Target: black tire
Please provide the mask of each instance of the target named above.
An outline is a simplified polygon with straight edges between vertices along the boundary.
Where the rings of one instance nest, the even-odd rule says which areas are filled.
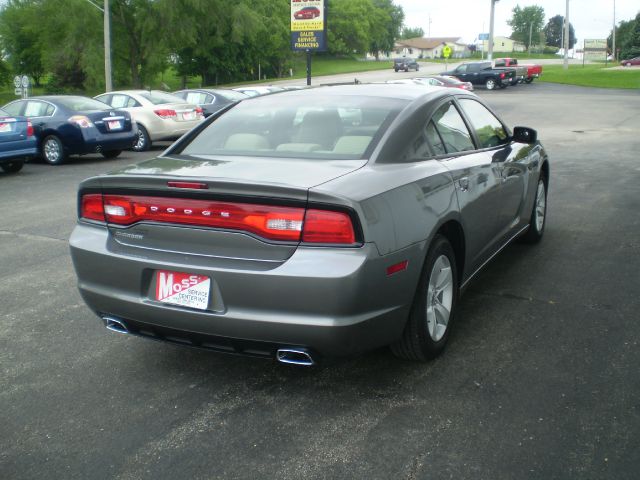
[[[51,165],[59,165],[64,163],[67,158],[66,152],[61,140],[56,135],[50,135],[43,139],[41,146],[41,155],[45,162]]]
[[[494,90],[497,86],[497,84],[495,80],[490,78],[486,80],[485,85],[486,89],[489,90]]]
[[[417,64],[415,71],[418,72],[419,71],[419,67]]]
[[[529,228],[519,239],[521,242],[530,244],[537,243],[542,239],[546,225],[547,197],[547,185],[543,176],[539,178],[529,223]]]
[[[147,131],[145,127],[141,125],[138,125],[138,136],[136,142],[132,148],[136,152],[148,151],[151,147],[152,142]]]
[[[434,358],[443,351],[449,337],[454,320],[459,291],[455,254],[449,241],[443,235],[436,235],[428,251],[417,288],[410,314],[401,338],[391,345],[391,350],[396,356],[409,360],[423,361]],[[451,280],[446,285],[451,285],[451,291],[445,293],[444,287],[439,294],[434,281],[443,275]],[[443,320],[443,316],[436,313],[441,308],[434,308],[436,301],[446,313],[445,304],[449,305],[449,315],[444,325],[436,321],[439,316]],[[431,314],[427,312],[431,301]]]
[[[107,151],[101,152],[102,156],[107,159],[113,159],[119,156],[122,152],[121,150],[111,150]]]
[[[524,79],[525,83],[529,84],[533,82],[533,77],[528,77],[530,78],[526,78],[525,81]]]
[[[406,67],[405,70],[405,72],[409,72],[409,67]]]
[[[506,89],[509,85],[506,83],[502,83],[500,86],[501,89]]]
[[[0,166],[5,173],[15,173],[19,171],[23,168],[24,164],[24,160],[12,160],[11,162],[5,163]]]
[[[400,70],[396,68],[396,69],[393,70],[395,71],[396,73]]]

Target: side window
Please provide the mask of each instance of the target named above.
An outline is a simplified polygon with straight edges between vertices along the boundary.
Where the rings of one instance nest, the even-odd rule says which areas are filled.
[[[24,114],[27,117],[39,117],[46,116],[47,108],[49,104],[43,102],[30,100],[27,103]]]
[[[47,116],[51,116],[54,114],[55,108],[53,105],[49,104],[47,104],[46,109],[44,115]]]
[[[111,105],[110,100],[111,102],[111,96],[110,94],[106,94],[104,95],[96,96],[95,99],[104,103],[108,105]]]
[[[142,105],[136,100],[132,97],[128,97],[126,105],[127,108],[138,107]]]
[[[458,73],[466,73],[468,68],[468,66],[466,65],[460,65],[454,70]]]
[[[20,115],[22,110],[22,108],[25,102],[20,101],[16,101],[1,108],[10,115],[16,116]]]
[[[427,141],[428,141],[435,155],[441,155],[446,153],[444,145],[432,121],[430,121],[427,127],[426,132]]]
[[[215,103],[216,99],[217,98],[213,95],[207,94],[206,97],[206,99],[204,103],[208,104],[212,104]]]
[[[460,99],[459,101],[471,124],[476,133],[480,144],[478,148],[488,148],[498,146],[508,142],[508,136],[506,130],[502,124],[485,106],[474,100],[468,99]]]
[[[450,101],[439,108],[432,117],[433,122],[447,153],[453,153],[474,150],[474,146],[471,135],[462,117],[454,105]]]
[[[111,99],[109,103],[113,108],[126,108],[129,97],[127,95],[115,94],[113,94]]]

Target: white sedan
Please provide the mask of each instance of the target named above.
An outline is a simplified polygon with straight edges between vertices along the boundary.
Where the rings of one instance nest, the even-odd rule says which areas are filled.
[[[138,124],[138,138],[133,148],[134,151],[145,151],[149,149],[154,141],[169,140],[175,140],[193,128],[204,118],[202,109],[196,105],[187,103],[182,99],[174,95],[155,90],[125,90],[106,93],[95,97],[95,98],[113,107],[130,112],[133,120]]]

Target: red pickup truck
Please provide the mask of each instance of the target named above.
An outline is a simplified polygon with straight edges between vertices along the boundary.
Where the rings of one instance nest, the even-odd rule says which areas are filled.
[[[542,66],[537,64],[523,64],[519,65],[517,59],[513,58],[500,58],[495,60],[495,67],[515,67],[519,66],[527,68],[527,74],[524,80],[526,83],[530,83],[536,78],[540,77],[542,74]]]

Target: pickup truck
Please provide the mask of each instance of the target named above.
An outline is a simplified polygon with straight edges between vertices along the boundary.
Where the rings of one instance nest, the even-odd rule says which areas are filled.
[[[475,85],[484,85],[489,91],[499,87],[504,88],[513,83],[516,76],[515,68],[492,68],[491,62],[487,61],[484,62],[471,62],[463,63],[453,70],[441,73],[440,75],[454,76],[464,82],[470,82]]]
[[[524,79],[525,83],[531,83],[535,78],[539,78],[542,73],[542,66],[537,64],[518,64],[518,60],[514,58],[503,58],[495,60],[495,67],[505,67],[526,68],[526,73]]]

